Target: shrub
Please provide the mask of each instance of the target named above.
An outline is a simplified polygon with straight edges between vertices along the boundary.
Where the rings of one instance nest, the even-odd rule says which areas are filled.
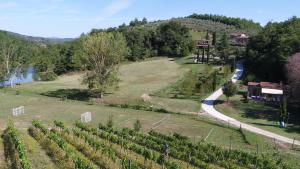
[[[237,92],[238,90],[236,85],[231,81],[228,82],[223,86],[222,91],[223,89],[223,94],[227,97],[227,101],[229,101],[229,97],[234,96]]]
[[[52,71],[48,72],[42,72],[38,73],[38,80],[45,81],[52,81],[56,79],[57,77],[57,75]]]

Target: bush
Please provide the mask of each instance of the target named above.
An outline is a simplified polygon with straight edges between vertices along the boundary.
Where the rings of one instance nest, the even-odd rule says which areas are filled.
[[[223,93],[226,97],[228,102],[228,100],[230,99],[228,98],[233,96],[237,93],[237,89],[238,90],[236,85],[231,81],[228,82],[223,86],[222,91],[223,89]]]
[[[137,132],[139,132],[142,127],[142,125],[139,119],[138,118],[134,124],[134,130]]]
[[[249,74],[243,79],[243,83],[246,84],[249,82],[252,82],[256,80],[256,78],[254,74]]]
[[[45,81],[52,81],[56,79],[57,77],[57,76],[54,72],[50,71],[51,72],[42,72],[38,73],[38,80]]]

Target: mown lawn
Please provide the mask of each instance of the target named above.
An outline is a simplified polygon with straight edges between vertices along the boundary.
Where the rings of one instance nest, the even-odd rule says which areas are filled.
[[[192,34],[192,39],[196,41],[196,40],[200,40],[205,38],[206,36],[206,32],[191,31],[190,32],[191,36]]]
[[[226,98],[223,96],[219,99],[218,103],[215,105],[216,109],[225,114],[241,121],[255,126],[290,138],[295,138],[300,141],[300,126],[295,124],[287,124],[286,128],[280,128],[278,121],[278,112],[280,107],[267,104],[260,102],[249,100],[249,103],[244,102],[241,95],[237,95],[229,99],[231,100],[229,104],[225,103]]]

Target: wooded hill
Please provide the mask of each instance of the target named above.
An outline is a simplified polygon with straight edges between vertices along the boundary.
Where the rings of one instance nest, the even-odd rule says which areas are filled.
[[[227,24],[220,22],[207,19],[208,20],[194,18],[192,17],[186,17],[182,18],[173,18],[169,20],[163,20],[151,22],[146,25],[149,26],[157,26],[163,23],[165,23],[171,21],[175,21],[179,22],[183,25],[195,31],[201,32],[205,32],[206,31],[220,33],[220,34],[224,33],[224,32],[229,34],[232,33],[241,33],[239,32],[245,33],[250,35],[254,35],[262,28],[260,27],[248,27],[250,28],[245,27],[241,27],[229,24]]]
[[[160,20],[148,22],[146,18],[140,21],[137,18],[129,23],[129,26],[141,26],[153,28],[157,27],[162,24],[167,22],[174,21],[178,22],[190,29],[200,32],[206,32],[206,31],[219,33],[223,35],[224,32],[229,34],[232,33],[245,33],[250,35],[254,35],[258,33],[262,28],[259,23],[256,23],[251,20],[240,18],[226,17],[226,16],[206,14],[203,15],[199,14],[192,14],[192,15],[185,17],[172,18],[170,19],[164,20]],[[104,29],[92,29],[91,33],[92,32],[96,32]],[[124,24],[119,27],[123,27],[126,25]],[[109,28],[106,30],[115,29],[113,28]]]
[[[69,42],[74,40],[74,38],[57,38],[55,37],[51,38],[39,37],[24,35],[21,34],[8,31],[0,30],[0,33],[3,33],[11,35],[16,37],[17,38],[23,39],[28,41],[40,43],[46,44],[51,43],[60,43]]]

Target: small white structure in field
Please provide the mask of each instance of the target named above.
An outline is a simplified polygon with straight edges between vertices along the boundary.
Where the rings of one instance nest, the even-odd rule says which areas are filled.
[[[81,114],[81,122],[87,123],[91,121],[91,112],[88,112]]]
[[[24,106],[19,106],[21,107],[13,108],[12,111],[13,116],[17,116],[21,114],[24,114],[25,112]]]
[[[151,97],[147,94],[143,94],[141,97],[144,102],[150,102],[151,101]]]

